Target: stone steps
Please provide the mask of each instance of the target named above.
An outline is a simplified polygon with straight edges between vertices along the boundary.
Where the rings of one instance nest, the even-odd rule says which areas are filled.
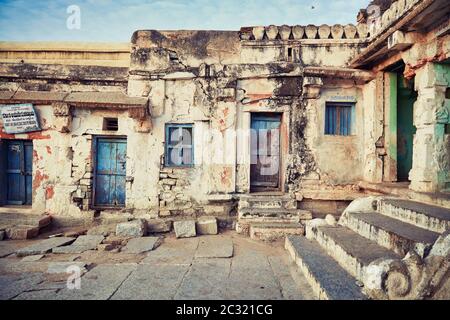
[[[413,224],[419,227],[435,232],[441,233],[446,231],[446,229],[450,228],[450,209],[407,200],[395,199],[385,199],[380,201],[380,205],[379,212],[384,215],[400,220],[404,222]]]
[[[301,236],[294,236],[290,235],[286,237],[285,247],[291,258],[303,273],[312,287],[317,297],[322,300],[365,300],[368,298],[361,292],[361,288],[356,283],[356,279],[337,263],[316,241],[307,239]]]
[[[250,223],[249,230],[250,237],[251,239],[267,241],[273,241],[284,238],[287,235],[304,235],[305,231],[304,225],[297,223],[261,223],[254,222]]]
[[[30,239],[34,238],[38,236],[41,229],[50,225],[52,221],[51,216],[47,215],[20,214],[18,213],[0,213],[0,231],[5,231],[6,238],[13,240],[21,240]]]
[[[256,196],[248,195],[246,196],[241,196],[239,203],[239,209],[249,208],[262,209],[282,209],[280,208],[287,209],[297,209],[297,201],[289,196],[287,195],[278,196],[276,195],[262,195]]]
[[[239,219],[251,219],[260,217],[261,218],[269,218],[288,219],[294,218],[298,222],[301,220],[308,220],[312,218],[312,215],[310,211],[303,210],[297,209],[271,208],[245,208],[239,210]]]
[[[297,209],[297,201],[290,196],[285,194],[262,194],[252,195],[241,195],[239,199],[238,214],[238,221],[236,227],[237,233],[246,234],[255,239],[270,241],[282,238],[289,234],[304,235],[304,221],[312,219],[312,213],[309,211]]]
[[[362,281],[365,269],[370,263],[380,258],[400,258],[400,256],[392,251],[385,248],[345,227],[339,226],[324,226],[312,229],[312,233],[307,234],[307,238],[316,240],[324,250],[350,274],[358,280]]]
[[[339,294],[340,289],[350,299],[356,299],[351,295],[356,293],[355,283],[367,284],[367,294],[374,294],[375,299],[380,297],[370,290],[374,283],[382,281],[383,274],[374,266],[382,261],[401,261],[411,249],[423,258],[427,257],[430,250],[444,229],[448,228],[448,209],[405,200],[393,199],[383,199],[375,200],[368,198],[362,201],[353,203],[344,214],[338,225],[334,225],[324,220],[319,219],[306,227],[306,238],[288,236],[286,243],[286,248],[313,287],[318,297],[322,299],[343,299]]]
[[[439,234],[387,216],[376,212],[370,213],[349,213],[346,226],[362,236],[388,249],[392,250],[403,257],[413,248],[419,255],[424,256],[438,238]]]

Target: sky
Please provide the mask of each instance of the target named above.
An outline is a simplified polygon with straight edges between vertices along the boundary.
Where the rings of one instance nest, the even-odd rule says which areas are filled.
[[[367,7],[369,0],[176,0],[30,0],[0,0],[0,41],[85,41],[108,42],[129,42],[132,34],[135,30],[146,29],[173,30],[182,29],[197,30],[239,30],[241,26],[270,25],[292,25],[354,23],[359,9]]]

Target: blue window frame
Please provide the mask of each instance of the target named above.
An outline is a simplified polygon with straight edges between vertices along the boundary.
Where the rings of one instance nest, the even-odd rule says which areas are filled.
[[[353,134],[354,118],[354,113],[355,105],[352,103],[336,103],[326,102],[325,119],[325,135],[332,135],[349,136]]]
[[[194,166],[194,156],[193,133],[193,124],[166,124],[165,165],[167,167],[190,167]]]

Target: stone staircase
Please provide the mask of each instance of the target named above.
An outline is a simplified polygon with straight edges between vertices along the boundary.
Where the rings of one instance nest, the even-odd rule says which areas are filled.
[[[297,201],[288,195],[268,195],[262,194],[260,195],[241,195],[239,199],[238,208],[238,220],[236,229],[238,233],[249,235],[253,239],[268,241],[273,241],[285,237],[285,235],[304,235],[305,229],[304,222],[312,218],[311,212],[297,209]]]
[[[290,256],[298,267],[305,275],[319,299],[344,300],[377,299],[429,299],[438,295],[450,298],[450,209],[405,200],[370,197],[356,200],[348,207],[336,225],[329,225],[322,219],[311,220],[306,226],[306,237],[290,236],[286,237],[286,248]]]

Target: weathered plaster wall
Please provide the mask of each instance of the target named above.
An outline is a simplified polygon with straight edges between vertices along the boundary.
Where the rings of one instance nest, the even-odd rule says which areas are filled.
[[[360,180],[380,182],[382,173],[379,140],[383,133],[383,112],[378,93],[378,79],[365,81],[360,75],[352,74],[333,76],[324,68],[323,75],[305,76],[305,67],[342,67],[364,47],[365,39],[302,39],[298,41],[241,41],[238,32],[168,31],[138,31],[132,37],[130,65],[126,84],[120,72],[109,79],[105,68],[105,75],[87,82],[82,80],[88,71],[78,74],[65,67],[54,69],[61,74],[60,82],[52,83],[41,80],[45,90],[60,91],[126,91],[131,96],[148,98],[151,106],[151,127],[131,118],[127,110],[73,107],[70,116],[51,113],[55,106],[38,106],[39,112],[49,114],[44,118],[53,129],[48,127],[50,138],[43,144],[36,140],[35,147],[41,156],[34,179],[46,181],[44,189],[39,187],[36,192],[34,205],[48,212],[71,216],[94,215],[91,209],[93,164],[92,153],[92,138],[97,135],[127,136],[127,171],[126,208],[121,211],[165,217],[206,214],[227,215],[232,211],[231,195],[250,192],[250,137],[248,132],[252,112],[274,112],[282,115],[281,140],[282,157],[281,170],[283,192],[297,194],[297,199],[352,200],[359,191],[357,185]],[[165,165],[165,127],[168,123],[193,125],[195,165],[191,168],[170,168]],[[356,102],[352,136],[325,136],[324,131],[325,102],[346,101],[349,97]],[[103,117],[118,117],[119,132],[105,132],[102,128]],[[34,81],[22,82],[3,82],[2,89],[14,89],[26,85],[35,90],[39,89]],[[56,171],[50,166],[55,162],[62,163]],[[70,126],[68,132],[59,132],[64,125]],[[53,151],[47,155],[47,146]],[[287,54],[290,47],[292,56]]]
[[[360,88],[350,81],[346,83],[342,82],[325,84],[321,91],[320,98],[308,100],[307,108],[307,112],[308,123],[306,129],[306,139],[308,147],[312,150],[316,163],[317,169],[321,182],[332,185],[339,185],[352,184],[356,183],[363,178],[364,159],[363,157],[364,153],[363,145],[364,129],[363,96]],[[347,101],[356,101],[355,108],[355,116],[352,122],[352,134],[349,136],[341,136],[325,135],[325,107],[327,102],[338,102],[344,97],[348,97]]]
[[[117,67],[129,67],[130,59],[130,43],[102,43],[60,42],[0,42],[0,63],[24,64],[71,65],[87,65]]]
[[[55,106],[45,105],[35,107],[42,124],[42,132],[25,134],[8,135],[4,133],[0,134],[0,139],[21,139],[33,141],[33,210],[39,213],[45,212],[53,214],[60,218],[93,218],[93,212],[91,208],[92,203],[93,153],[93,137],[102,135],[127,137],[127,176],[132,178],[126,187],[126,209],[130,211],[134,210],[136,214],[147,213],[158,205],[158,196],[156,191],[159,175],[155,169],[159,164],[159,158],[152,161],[147,155],[154,154],[152,150],[156,147],[147,134],[136,132],[136,120],[129,117],[127,111],[76,109],[72,109],[71,116],[70,133],[59,132],[58,125],[58,118],[54,113]],[[103,121],[105,117],[117,117],[119,121],[119,130],[113,132],[103,130]]]
[[[352,80],[328,81],[319,99],[305,100],[303,96],[303,65],[320,66],[343,66],[361,49],[360,40],[328,41],[318,40],[302,41],[292,44],[276,41],[270,44],[241,42],[238,33],[228,32],[217,32],[205,35],[201,32],[138,31],[134,34],[128,91],[129,95],[149,97],[152,108],[153,131],[150,135],[155,147],[150,161],[159,160],[159,181],[157,186],[149,191],[153,196],[159,194],[159,207],[161,216],[198,213],[208,207],[216,194],[248,193],[250,189],[250,136],[248,132],[252,112],[273,112],[282,114],[281,142],[282,152],[282,181],[283,191],[292,193],[299,190],[301,183],[332,188],[337,185],[352,186],[362,179],[364,159],[362,150],[363,126],[362,90]],[[195,164],[193,168],[176,169],[164,167],[164,131],[166,123],[188,123],[194,125],[195,147]],[[353,96],[358,103],[356,109],[354,136],[346,137],[324,137],[324,123],[325,103],[334,96]],[[292,47],[293,59],[287,56],[288,47]],[[342,164],[336,167],[336,156]],[[350,153],[353,165],[348,165]],[[220,41],[227,41],[226,47]]]

